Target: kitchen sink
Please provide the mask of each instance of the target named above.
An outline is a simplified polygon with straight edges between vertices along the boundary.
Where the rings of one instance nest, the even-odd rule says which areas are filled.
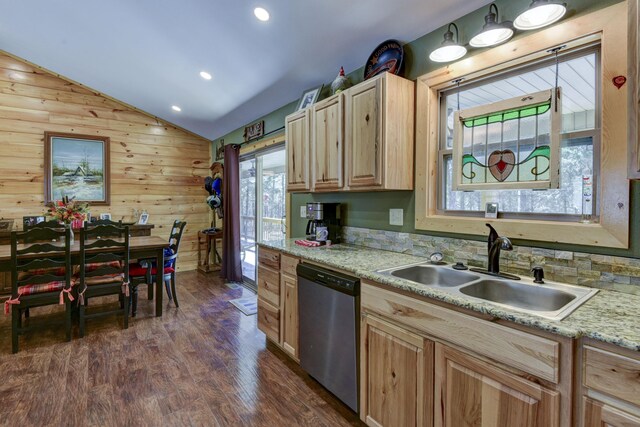
[[[498,280],[482,280],[460,288],[461,293],[469,296],[502,304],[529,310],[546,311],[554,311],[562,308],[571,302],[576,299],[576,295],[558,289],[532,285],[524,283]]]
[[[442,290],[455,296],[463,297],[482,302],[487,302],[513,310],[530,314],[553,320],[562,320],[596,294],[598,290],[589,288],[547,281],[543,284],[533,283],[532,279],[524,277],[517,281],[488,277],[482,274],[476,274],[465,271],[454,270],[450,265],[434,265],[430,263],[422,263],[376,271],[379,273],[392,276]]]
[[[402,268],[390,271],[390,275],[426,285],[438,287],[455,287],[479,279],[479,276],[465,272],[429,265],[416,265]]]

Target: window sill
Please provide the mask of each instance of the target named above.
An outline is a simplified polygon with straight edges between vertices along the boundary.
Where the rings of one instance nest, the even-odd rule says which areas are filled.
[[[433,215],[421,218],[416,218],[415,228],[421,230],[464,234],[483,235],[487,233],[485,224],[490,223],[498,230],[501,235],[514,239],[518,239],[593,246],[600,246],[616,248],[628,248],[628,236],[617,236],[612,233],[604,226],[598,223],[589,224],[579,223],[555,222],[536,220],[508,219],[493,219],[473,217],[465,217],[445,215]]]

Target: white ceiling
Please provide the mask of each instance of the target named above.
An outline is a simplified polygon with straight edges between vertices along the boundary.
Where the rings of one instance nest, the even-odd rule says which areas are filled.
[[[232,0],[0,0],[0,48],[210,139],[219,137],[298,98],[304,90],[332,80],[341,65],[349,72],[360,67],[378,43],[391,37],[408,42],[489,3],[488,0]],[[263,6],[272,14],[269,22],[260,22],[252,15],[255,6]],[[214,75],[212,81],[205,81],[198,75],[202,69]],[[183,111],[177,114],[170,109],[172,105],[179,105]]]

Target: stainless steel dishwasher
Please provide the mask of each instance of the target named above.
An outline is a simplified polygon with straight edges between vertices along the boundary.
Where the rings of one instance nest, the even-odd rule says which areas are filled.
[[[359,279],[312,265],[304,263],[297,265],[299,317],[299,350],[300,364],[303,369],[354,411],[358,412],[359,306],[360,286]]]

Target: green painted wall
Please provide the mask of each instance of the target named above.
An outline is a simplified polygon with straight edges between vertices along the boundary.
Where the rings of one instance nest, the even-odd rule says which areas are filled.
[[[292,236],[303,236],[306,221],[299,216],[300,207],[310,201],[343,203],[347,206],[344,223],[349,226],[427,234],[414,228],[414,218],[415,198],[413,192],[396,191],[394,192],[383,192],[303,194],[293,194],[291,198],[292,226]],[[443,34],[446,30],[446,25],[405,45],[405,54],[404,77],[414,79],[442,66],[428,60],[428,54],[441,43]],[[515,241],[515,244],[525,244],[540,247],[571,250],[614,255],[640,257],[640,245],[635,237],[640,231],[640,182],[633,182],[631,193],[631,248],[627,250],[619,250],[608,248],[590,247],[530,241]],[[460,40],[466,44],[470,38],[481,29],[488,6],[455,20],[460,30]],[[586,14],[596,10],[619,2],[619,0],[569,0],[567,18]],[[295,110],[298,100],[296,100],[258,120],[264,119],[266,132],[282,127],[286,116]],[[499,8],[501,19],[513,20],[518,13],[530,4],[530,0],[499,0],[495,2]],[[390,208],[404,208],[404,226],[400,227],[388,225],[388,212]],[[243,128],[222,137],[226,143],[238,143],[242,141]],[[363,67],[348,74],[352,83],[356,84],[363,80]],[[487,237],[439,233],[427,233],[437,235],[482,240]],[[531,32],[517,32],[514,39],[531,34]],[[469,57],[483,50],[470,48]],[[325,90],[321,97],[325,97],[330,94]]]

